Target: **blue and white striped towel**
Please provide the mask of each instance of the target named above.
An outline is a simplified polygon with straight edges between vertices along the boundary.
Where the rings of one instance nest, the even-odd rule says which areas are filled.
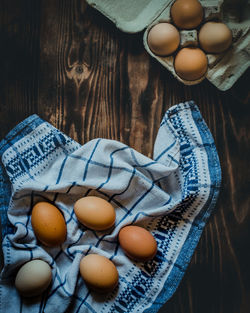
[[[191,101],[171,107],[166,113],[160,126],[154,149],[154,159],[150,159],[122,143],[113,140],[95,139],[82,146],[77,143],[35,115],[28,118],[11,131],[1,143],[0,147],[4,169],[1,176],[1,211],[4,232],[3,247],[5,265],[1,274],[0,287],[0,312],[47,312],[83,312],[106,313],[155,312],[169,299],[176,289],[184,273],[196,246],[206,221],[215,205],[219,190],[221,174],[219,161],[213,139],[196,105]],[[53,248],[46,247],[37,242],[32,229],[30,219],[32,207],[35,203],[46,200],[51,201],[63,212],[67,225],[67,239],[61,247]],[[89,292],[79,274],[79,263],[82,257],[89,253],[98,253],[111,259],[117,267],[119,274],[119,285],[110,295],[100,295]],[[72,206],[76,200],[87,195],[97,195],[111,202],[116,210],[116,226],[112,231],[102,232],[87,230],[77,222]],[[19,267],[25,262],[38,257],[49,263],[52,268],[53,282],[46,294],[32,300],[20,297],[14,286],[14,278]],[[117,241],[117,235],[121,227],[131,223],[145,227],[154,235],[158,244],[158,252],[154,259],[145,263],[133,262],[125,256]],[[15,228],[10,233],[11,226],[6,227],[6,211],[8,205],[8,220]],[[11,192],[9,187],[8,178],[11,183]]]

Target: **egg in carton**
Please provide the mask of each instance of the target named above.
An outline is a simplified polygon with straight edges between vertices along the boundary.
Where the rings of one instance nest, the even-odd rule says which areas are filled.
[[[180,81],[186,85],[194,85],[199,83],[206,78],[209,72],[211,67],[216,63],[216,60],[222,55],[207,55],[208,61],[208,65],[207,69],[203,75],[197,79],[191,80],[184,79],[177,74],[174,66],[174,62],[177,54],[182,48],[189,47],[199,47],[198,34],[201,24],[198,20],[199,25],[195,28],[189,29],[179,29],[180,39],[179,47],[173,54],[166,56],[160,56],[155,53],[150,49],[149,44],[148,36],[151,29],[155,26],[161,23],[167,23],[175,25],[171,16],[171,9],[175,1],[172,1],[168,7],[157,17],[153,23],[149,25],[144,33],[143,40],[144,46],[147,51],[150,55],[156,59],[165,67]],[[217,20],[217,21],[222,19],[221,9],[222,1],[207,1],[206,7],[204,2],[200,1],[203,8],[203,13],[202,24],[209,21],[213,20]]]
[[[232,33],[232,44],[230,48],[223,53],[217,54],[208,54],[209,70],[207,74],[207,79],[210,81],[221,90],[228,90],[247,69],[250,65],[250,23],[249,19],[250,13],[250,2],[246,0],[235,1],[231,0],[225,0],[221,2],[219,17],[221,21],[226,23]]]
[[[171,0],[126,0],[125,2],[121,0],[86,0],[89,4],[97,9],[114,22],[119,29],[128,33],[135,33],[146,29],[143,36],[143,40],[146,51],[172,73],[178,80],[187,85],[193,85],[199,83],[206,78],[220,90],[228,90],[250,65],[249,50],[249,45],[250,41],[249,34],[249,21],[247,17],[237,19],[237,14],[240,15],[240,9],[247,11],[249,5],[247,0],[242,0],[238,1],[232,0],[201,0],[199,1],[203,8],[204,15],[201,24],[195,28],[186,30],[178,29],[180,36],[180,43],[176,52],[168,56],[160,56],[151,51],[148,44],[148,34],[150,29],[155,25],[159,23],[173,23],[170,12],[171,8],[175,1]],[[222,22],[228,26],[232,34],[232,44],[229,49],[221,53],[214,54],[206,53],[208,64],[207,71],[199,79],[191,80],[186,80],[177,75],[174,66],[175,56],[182,48],[189,47],[199,47],[199,31],[204,24],[211,21]]]

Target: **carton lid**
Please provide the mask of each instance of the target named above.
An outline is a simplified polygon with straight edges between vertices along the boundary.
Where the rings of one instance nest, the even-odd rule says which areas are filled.
[[[116,24],[117,28],[125,32],[130,33],[136,33],[141,31],[154,21],[154,19],[162,13],[170,4],[173,0],[119,0],[87,0],[87,3],[98,10]]]

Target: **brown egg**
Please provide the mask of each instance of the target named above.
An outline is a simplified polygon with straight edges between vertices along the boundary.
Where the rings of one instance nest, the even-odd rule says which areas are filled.
[[[205,54],[201,49],[193,47],[187,47],[189,48],[184,48],[180,50],[177,54],[175,58],[174,65],[175,70],[178,76],[185,80],[193,81],[198,79],[204,76],[207,70],[207,67],[208,63],[207,58]]]
[[[202,22],[203,16],[203,9],[199,1],[195,0],[176,0],[172,6],[170,11],[172,19],[174,24],[181,29],[191,29],[195,28]]]
[[[74,207],[74,211],[79,221],[85,226],[94,230],[105,230],[113,226],[115,222],[115,218],[116,216],[115,211],[112,205],[107,201],[101,198],[94,196],[88,196],[80,199],[75,203]]]
[[[232,33],[230,29],[228,28],[226,24],[218,22],[206,22],[201,28],[199,34],[199,42],[201,47],[208,53],[219,53],[223,52],[228,49],[232,42]]]
[[[159,23],[157,24],[151,28],[148,34],[148,43],[150,50],[154,52],[157,55],[164,56],[172,54],[178,47],[180,42],[180,36],[178,30],[172,25],[168,23]]]
[[[157,245],[156,241],[150,232],[143,228],[138,226],[127,226],[122,228],[119,233],[119,242],[122,248],[128,257],[137,261],[145,261],[149,260],[153,258],[157,252]]]
[[[39,202],[34,206],[32,210],[31,221],[34,232],[38,240],[42,242],[45,246],[57,246],[61,244],[65,241],[67,232],[66,228],[66,224],[63,216],[61,212],[53,205],[47,202]]]
[[[86,284],[89,288],[95,291],[103,293],[104,292],[109,292],[113,290],[117,286],[119,277],[118,272],[115,266],[112,261],[105,257],[97,254],[90,254],[82,258],[80,262],[80,273]]]

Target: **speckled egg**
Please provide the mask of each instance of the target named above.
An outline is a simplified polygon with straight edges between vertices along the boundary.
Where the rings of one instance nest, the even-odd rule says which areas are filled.
[[[31,222],[35,235],[40,242],[47,246],[53,247],[61,244],[65,241],[67,233],[66,225],[63,214],[53,205],[47,202],[39,202],[33,207],[31,217]]]

